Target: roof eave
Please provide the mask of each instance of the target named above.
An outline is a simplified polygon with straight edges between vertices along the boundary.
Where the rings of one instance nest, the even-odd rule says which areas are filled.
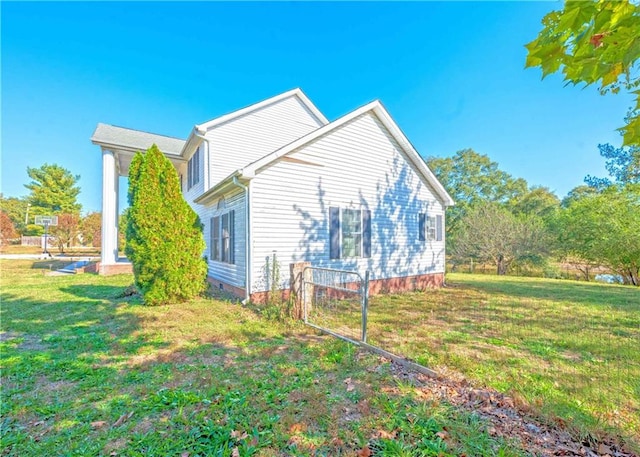
[[[378,117],[392,134],[406,152],[409,152],[409,158],[420,171],[429,184],[431,184],[438,195],[441,199],[444,206],[454,206],[455,202],[437,178],[429,168],[424,160],[404,133],[391,117],[380,101],[376,101],[376,106],[372,109]]]
[[[242,180],[246,183],[251,179],[244,175],[241,170],[236,170],[213,187],[194,199],[193,201],[198,204],[204,205],[210,202],[220,195],[237,186],[234,182],[234,177]]]
[[[296,88],[261,101],[240,109],[218,117],[205,123],[196,125],[195,129],[204,134],[213,128],[219,125],[230,121],[238,117],[257,110],[292,96],[297,96],[315,117],[324,125],[329,124],[328,120],[303,92],[300,88]]]
[[[92,137],[91,140],[92,143],[106,149],[113,150],[124,151],[134,153],[142,151],[144,148],[129,145],[113,143],[97,140]],[[179,153],[170,152],[162,151],[166,156],[170,156],[170,158],[176,160],[180,161],[184,161],[184,160]]]
[[[456,203],[428,167],[422,158],[379,100],[375,100],[310,133],[299,139],[250,164],[241,170],[244,177],[253,178],[262,169],[268,166],[281,157],[286,155],[363,114],[372,111],[382,122],[395,138],[428,183],[433,187],[445,206],[452,206]]]

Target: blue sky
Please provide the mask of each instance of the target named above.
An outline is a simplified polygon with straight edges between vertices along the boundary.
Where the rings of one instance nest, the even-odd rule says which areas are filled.
[[[331,121],[374,99],[380,99],[423,157],[451,155],[460,149],[472,148],[498,162],[503,170],[534,185],[546,185],[562,197],[588,174],[605,176],[604,162],[598,153],[598,143],[621,144],[617,131],[632,100],[628,94],[600,96],[595,87],[565,87],[560,77],[554,75],[542,81],[539,69],[523,69],[526,53],[523,45],[537,36],[543,15],[562,6],[560,2],[284,3],[179,3],[157,2],[127,3],[13,3],[1,2],[2,114],[1,189],[5,196],[26,196],[27,168],[54,162],[80,175],[81,201],[84,212],[101,209],[101,150],[89,140],[98,121],[185,139],[193,125],[299,86]]]

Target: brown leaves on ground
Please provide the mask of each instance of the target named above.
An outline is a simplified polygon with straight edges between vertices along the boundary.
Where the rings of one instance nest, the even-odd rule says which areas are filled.
[[[384,430],[377,430],[372,434],[371,438],[375,440],[376,439],[395,439],[397,435],[397,431],[388,432]]]
[[[289,431],[292,434],[296,434],[306,432],[307,428],[306,424],[300,423],[294,423],[294,424],[290,426]]]
[[[357,452],[357,456],[360,457],[370,457],[372,456],[372,452],[370,448],[367,446],[366,446],[361,449],[361,450]]]
[[[526,405],[494,390],[474,387],[464,379],[456,380],[443,377],[435,378],[412,372],[397,364],[392,364],[392,371],[396,377],[412,383],[415,387],[414,392],[418,398],[428,401],[444,401],[463,410],[477,414],[489,423],[487,430],[490,435],[519,441],[522,448],[535,455],[552,456],[596,457],[600,456],[621,457],[638,457],[634,453],[624,450],[620,444],[605,440],[598,442],[593,437],[591,442],[582,441],[573,436],[566,430],[564,422],[559,420],[554,424],[542,424],[533,417]],[[437,434],[445,442],[450,436],[445,429]]]

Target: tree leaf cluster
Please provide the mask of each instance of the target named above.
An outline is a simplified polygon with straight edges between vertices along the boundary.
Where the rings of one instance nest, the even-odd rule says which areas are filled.
[[[639,286],[640,282],[640,184],[628,184],[624,185],[612,185],[602,190],[584,194],[580,197],[570,201],[554,222],[554,226],[561,252],[566,256],[578,258],[588,264],[605,266],[620,275],[625,283]]]
[[[77,198],[80,192],[80,188],[77,184],[81,176],[74,175],[68,170],[56,164],[45,164],[38,168],[27,167],[27,173],[32,181],[24,186],[31,192],[27,200],[31,205],[30,213],[32,216],[39,215],[54,215],[66,213],[79,214],[82,206],[77,202]]]
[[[146,153],[137,152],[130,165],[128,198],[130,206],[127,221],[125,254],[132,261],[136,285],[143,295],[146,304],[153,305],[184,301],[199,295],[205,290],[206,284],[207,265],[202,256],[205,246],[202,230],[202,225],[197,215],[184,199],[180,189],[178,176],[172,164],[154,144]]]
[[[498,274],[505,274],[514,266],[544,265],[551,258],[573,262],[588,277],[594,267],[602,266],[619,275],[625,283],[639,285],[638,270],[640,262],[640,159],[637,147],[614,148],[610,145],[599,145],[600,154],[605,158],[609,177],[603,178],[585,177],[586,185],[576,186],[562,201],[546,187],[536,186],[528,187],[526,181],[514,178],[499,169],[498,165],[487,157],[468,150],[460,151],[450,158],[429,159],[427,163],[448,190],[461,204],[457,207],[447,209],[447,250],[452,266],[475,262],[494,264]]]
[[[529,189],[526,180],[514,177],[499,168],[499,164],[469,148],[457,152],[450,158],[428,158],[427,164],[456,201],[456,206],[447,209],[447,250],[454,265],[469,262],[489,263],[495,265],[498,274],[506,274],[514,264],[525,265],[542,263],[549,253],[551,245],[546,222],[557,211],[560,201],[549,189],[540,186]]]
[[[601,94],[616,93],[623,89],[634,95],[635,105],[630,108],[625,126],[620,129],[625,145],[640,145],[640,84],[638,64],[640,57],[640,7],[637,3],[626,0],[613,1],[599,0],[567,0],[562,10],[553,11],[545,16],[542,21],[543,27],[537,38],[526,45],[528,52],[525,67],[541,67],[543,78],[557,72],[561,72],[566,82],[574,85],[583,83],[587,85],[597,84]]]

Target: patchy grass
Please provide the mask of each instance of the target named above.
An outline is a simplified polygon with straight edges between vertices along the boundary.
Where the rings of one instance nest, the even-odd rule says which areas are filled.
[[[257,313],[236,304],[207,298],[163,307],[144,307],[135,296],[118,298],[131,282],[131,276],[102,277],[95,275],[44,276],[47,269],[29,261],[2,261],[2,330],[0,342],[2,368],[1,443],[2,455],[28,456],[59,455],[193,456],[200,455],[240,456],[251,455],[338,455],[513,456],[526,455],[523,443],[496,435],[482,417],[440,399],[426,399],[405,380],[398,379],[389,363],[337,340],[320,336],[299,325],[264,319]]]
[[[374,297],[369,303],[368,338],[370,343],[409,357],[425,365],[445,373],[454,370],[469,378],[507,393],[533,408],[543,416],[565,422],[584,437],[606,433],[626,435],[640,444],[640,288],[548,279],[458,274],[448,274],[448,288],[417,293]]]

